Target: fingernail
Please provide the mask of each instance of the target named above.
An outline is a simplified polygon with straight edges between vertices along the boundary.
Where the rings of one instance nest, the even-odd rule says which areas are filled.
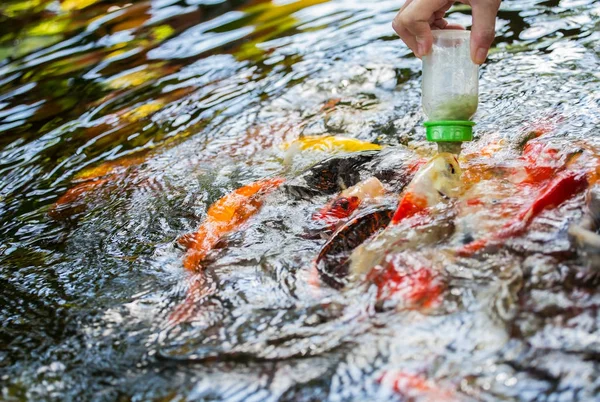
[[[486,59],[488,54],[488,50],[485,48],[478,48],[475,55],[475,63],[478,64],[482,64],[484,63]]]
[[[425,56],[427,52],[426,47],[426,43],[425,39],[417,37],[416,39],[417,43],[417,57],[421,57]]]

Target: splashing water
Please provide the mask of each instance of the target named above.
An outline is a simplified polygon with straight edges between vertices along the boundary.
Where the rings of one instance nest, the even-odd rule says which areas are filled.
[[[567,173],[592,175],[600,144],[599,43],[600,5],[593,1],[503,1],[491,60],[482,68],[476,141],[463,145],[461,161],[466,192],[452,205],[451,234],[418,250],[382,250],[385,265],[337,290],[313,278],[312,263],[331,234],[319,227],[313,236],[314,216],[346,189],[375,175],[387,191],[387,196],[362,203],[348,220],[380,207],[394,210],[402,190],[435,147],[424,140],[419,89],[420,64],[390,30],[399,5],[396,1],[314,0],[287,1],[163,0],[123,2],[112,0],[10,0],[0,3],[0,307],[0,399],[5,400],[485,400],[595,400],[598,387],[598,267],[585,259],[568,236],[568,227],[588,212],[583,189],[558,202],[551,189],[568,183]],[[260,179],[285,176],[286,185],[265,197],[262,207],[237,230],[220,239],[204,259],[202,272],[190,273],[183,268],[184,251],[176,241],[181,235],[198,230],[212,204],[233,191]],[[345,136],[378,145],[353,155],[303,150],[288,164],[282,146],[304,136]],[[469,10],[459,5],[450,11],[451,21],[468,24]],[[485,248],[458,255],[455,250],[484,238]],[[505,228],[521,215],[528,226],[512,233]],[[305,170],[318,162],[319,174]],[[543,209],[531,203],[546,200]]]

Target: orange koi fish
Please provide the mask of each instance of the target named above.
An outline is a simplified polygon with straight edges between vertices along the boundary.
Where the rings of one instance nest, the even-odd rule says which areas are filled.
[[[78,184],[75,187],[71,188],[56,201],[51,208],[48,213],[51,218],[57,220],[67,218],[71,216],[85,211],[86,207],[86,196],[93,191],[109,182],[109,179],[99,179]]]
[[[565,164],[566,154],[562,154],[555,148],[539,141],[531,141],[526,144],[523,150],[523,154],[520,159],[525,162],[525,170],[527,176],[523,183],[527,183],[536,184],[553,177],[555,173],[563,168]]]
[[[473,241],[458,249],[458,254],[466,256],[471,255],[491,245],[498,245],[510,238],[522,235],[530,225],[533,220],[545,210],[557,207],[583,191],[597,180],[596,172],[599,165],[598,158],[589,153],[579,153],[562,151],[538,140],[534,140],[527,143],[523,149],[523,153],[518,159],[523,164],[512,169],[510,175],[522,178],[516,182],[518,191],[523,193],[528,192],[533,194],[533,201],[512,214],[513,218],[493,233],[481,239]],[[472,206],[478,200],[469,200]]]
[[[556,207],[568,200],[588,187],[588,180],[585,172],[566,171],[561,173],[547,185],[543,189],[539,196],[512,221],[508,222],[503,228],[486,238],[474,241],[464,246],[457,251],[459,255],[471,255],[483,249],[489,245],[497,244],[507,239],[523,234],[529,226],[533,219],[546,209]]]
[[[68,190],[57,200],[48,213],[51,218],[56,219],[63,219],[84,211],[87,206],[86,197],[95,191],[117,181],[124,176],[130,167],[141,164],[145,161],[147,155],[135,155],[111,161],[105,162],[97,166],[85,169],[74,177],[73,182],[78,184]]]
[[[340,196],[336,198],[329,204],[324,207],[317,213],[313,215],[313,220],[320,221],[327,225],[328,228],[332,230],[343,220],[351,216],[354,211],[360,206],[361,200],[355,196],[350,197]]]
[[[188,287],[185,299],[180,304],[175,307],[169,315],[168,320],[171,325],[177,325],[191,320],[196,314],[202,308],[212,295],[216,294],[216,284],[208,279],[204,273],[195,273],[188,279],[189,287]]]
[[[453,230],[453,212],[451,208],[447,208],[449,201],[458,197],[461,190],[461,170],[455,155],[448,153],[440,153],[434,157],[421,168],[406,189],[401,199],[389,226],[374,237],[357,247],[350,256],[350,272],[353,276],[367,273],[382,262],[384,253],[399,252],[424,245],[434,243],[448,236]]]
[[[284,182],[284,178],[272,178],[258,181],[240,188],[220,199],[208,209],[207,217],[194,234],[182,236],[179,243],[189,248],[184,258],[184,266],[187,270],[194,271],[201,268],[201,264],[211,249],[225,236],[236,230],[252,216],[257,213],[263,202],[263,197],[276,189]]]

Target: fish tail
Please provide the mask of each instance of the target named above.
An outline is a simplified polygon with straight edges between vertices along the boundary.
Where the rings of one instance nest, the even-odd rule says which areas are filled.
[[[174,326],[189,321],[193,318],[202,302],[207,297],[214,293],[214,289],[211,289],[208,285],[205,276],[202,274],[198,274],[191,277],[188,290],[187,290],[185,299],[175,307],[168,318],[168,323]]]

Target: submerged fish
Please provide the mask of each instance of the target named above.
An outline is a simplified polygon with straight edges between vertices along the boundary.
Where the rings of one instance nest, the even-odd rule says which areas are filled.
[[[586,198],[586,207],[581,221],[576,224],[571,224],[568,230],[571,240],[577,247],[579,252],[582,256],[588,267],[596,270],[600,269],[600,185],[596,184],[589,189]]]
[[[110,188],[118,185],[120,180],[126,177],[132,168],[141,165],[147,158],[147,154],[139,154],[132,156],[125,157],[112,161],[108,161],[96,166],[85,169],[76,175],[73,180],[74,186],[66,191],[55,203],[51,208],[48,214],[51,218],[59,220],[71,217],[86,210],[88,202],[88,196],[103,189],[110,190]],[[153,184],[145,182],[144,184]]]
[[[528,173],[525,178],[518,183],[515,189],[523,193],[527,190],[532,196],[532,201],[526,204],[514,215],[497,230],[482,238],[474,240],[457,250],[458,254],[468,256],[492,246],[497,246],[502,244],[508,239],[524,234],[534,219],[545,210],[558,207],[563,203],[588,188],[590,181],[590,172],[586,171],[585,163],[581,164],[577,157],[569,160],[569,154],[552,151],[545,156],[555,155],[555,163],[547,163],[547,159],[540,162],[546,166],[538,166],[538,158],[534,158],[527,164],[525,169]]]
[[[226,235],[236,230],[252,216],[257,213],[264,200],[264,196],[275,190],[284,182],[284,178],[272,178],[258,181],[240,188],[220,199],[211,206],[208,210],[206,218],[197,231],[193,234],[183,236],[178,242],[189,248],[184,259],[184,267],[189,270],[198,270],[210,250]]]
[[[384,230],[356,248],[350,256],[349,274],[356,277],[369,273],[373,268],[384,263],[386,256],[407,250],[432,245],[449,238],[454,231],[454,225],[455,211],[451,206],[442,204],[428,209],[424,212],[404,219],[401,223],[391,224]]]
[[[366,151],[381,150],[383,146],[348,137],[338,136],[304,136],[304,137],[283,145],[282,147],[286,152],[284,159],[285,163],[290,163],[296,155],[304,151],[313,151],[329,153],[344,152],[355,152]]]
[[[363,200],[356,196],[345,197],[347,196],[338,196],[331,202],[321,209],[320,211],[313,215],[313,220],[321,222],[325,224],[328,229],[333,229],[341,222],[351,216],[353,212],[357,210]]]
[[[402,397],[402,400],[412,401],[417,400],[425,402],[437,402],[441,401],[448,402],[452,402],[462,400],[453,390],[453,387],[445,387],[421,375],[398,370],[384,371],[377,381],[384,386],[393,389],[393,391]]]
[[[320,278],[325,283],[334,288],[343,288],[347,282],[349,270],[349,257],[355,248],[361,244],[371,236],[386,227],[389,223],[392,217],[394,210],[384,205],[360,213],[337,229],[321,249],[313,264],[310,282],[317,286]]]
[[[392,301],[396,309],[429,309],[437,306],[441,303],[442,295],[446,287],[439,274],[433,268],[434,263],[433,259],[413,250],[409,250],[404,252],[388,255],[382,265],[377,266],[368,273],[366,280],[377,287],[377,300],[382,303]]]

